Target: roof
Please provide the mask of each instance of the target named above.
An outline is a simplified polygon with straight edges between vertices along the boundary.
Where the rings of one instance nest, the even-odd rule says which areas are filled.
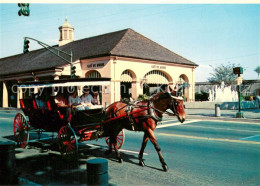
[[[198,66],[198,65],[180,56],[156,43],[131,29],[125,29],[120,31],[109,33],[80,40],[74,41],[62,46],[58,47],[57,45],[53,46],[61,50],[68,52],[73,51],[73,61],[81,59],[91,58],[105,56],[112,56],[110,55],[118,56],[151,60],[190,65],[193,66]],[[41,49],[39,50],[35,50],[25,54],[21,54],[0,59],[0,75],[17,74],[17,73],[30,72],[40,70],[49,69],[62,66],[67,64],[69,64],[53,54],[49,51],[45,49]]]

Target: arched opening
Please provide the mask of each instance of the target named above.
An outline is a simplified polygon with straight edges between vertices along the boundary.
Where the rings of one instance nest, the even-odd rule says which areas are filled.
[[[177,81],[179,87],[181,87],[181,89],[180,90],[184,98],[184,101],[189,101],[189,85],[190,87],[188,78],[185,74],[181,74],[178,79],[178,83]]]
[[[150,95],[151,95],[157,92],[162,85],[168,85],[172,80],[170,76],[164,72],[162,71],[157,70],[153,70],[147,73],[146,73],[142,81],[143,85],[143,94]]]
[[[120,87],[120,93],[121,99],[130,99],[130,97],[132,98],[136,98],[136,90],[134,89],[133,88],[133,83],[135,83],[136,77],[133,71],[129,70],[124,70],[121,75],[120,80],[121,80]],[[133,92],[134,90],[135,92]]]
[[[85,75],[86,78],[101,78],[101,74],[97,71],[95,70],[92,70],[88,71]]]

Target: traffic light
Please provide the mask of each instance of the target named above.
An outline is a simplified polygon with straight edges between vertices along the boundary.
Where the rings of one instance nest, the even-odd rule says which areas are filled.
[[[18,14],[20,17],[21,15],[28,16],[30,15],[29,4],[30,3],[18,3],[18,7],[20,7],[20,11],[19,9]]]
[[[30,51],[28,50],[30,41],[26,39],[24,39],[24,46],[23,53],[26,53]]]
[[[71,78],[75,78],[76,76],[76,66],[71,66]]]

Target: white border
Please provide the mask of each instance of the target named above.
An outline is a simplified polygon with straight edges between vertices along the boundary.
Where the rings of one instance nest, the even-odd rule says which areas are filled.
[[[65,4],[69,3],[76,4],[84,3],[95,4],[259,4],[260,0],[73,0],[25,0],[0,0],[0,3],[42,3],[47,4],[45,3],[60,4]]]

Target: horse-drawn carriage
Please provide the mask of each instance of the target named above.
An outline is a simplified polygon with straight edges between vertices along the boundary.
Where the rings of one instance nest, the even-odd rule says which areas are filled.
[[[38,103],[38,100],[32,95],[30,98],[20,99],[20,105],[23,112],[20,112],[15,115],[13,126],[14,136],[16,141],[20,147],[26,147],[29,141],[29,132],[37,132],[38,136],[38,140],[40,140],[42,132],[55,132],[59,134],[57,136],[59,149],[62,155],[73,155],[78,153],[78,143],[81,142],[105,137],[107,144],[109,144],[109,138],[104,131],[104,123],[105,111],[102,105],[94,105],[85,110],[78,110],[68,106],[60,107],[54,101],[55,97],[49,96],[45,101],[46,107],[41,108]],[[38,92],[42,92],[46,89],[52,89],[52,93],[55,92],[55,89],[60,91],[69,88],[81,88],[85,86],[94,87],[92,86],[99,87],[99,94],[102,90],[101,86],[110,86],[110,82],[108,78],[102,78],[98,79],[91,79],[57,80],[46,82],[34,82],[19,84],[17,88],[24,92],[31,90],[33,94],[32,89],[37,89]],[[117,135],[117,147],[120,149],[124,142],[124,134],[123,130]]]
[[[123,129],[135,131],[144,131],[144,136],[140,152],[138,157],[139,161],[139,165],[144,166],[143,153],[147,143],[148,139],[152,142],[159,156],[160,161],[164,170],[167,171],[167,166],[162,156],[160,148],[153,132],[157,125],[158,121],[161,121],[163,114],[166,113],[177,117],[180,122],[184,122],[185,118],[185,114],[182,97],[177,97],[178,91],[169,88],[167,91],[158,92],[148,100],[135,101],[130,103],[126,103],[119,101],[110,105],[105,108],[101,107],[95,107],[85,110],[81,110],[65,107],[58,107],[54,100],[50,98],[46,100],[47,109],[38,108],[37,100],[33,99],[20,99],[21,107],[24,113],[19,113],[15,115],[13,126],[15,139],[21,147],[25,147],[29,139],[29,131],[38,131],[39,135],[42,131],[49,132],[58,132],[58,143],[59,149],[62,155],[73,155],[78,153],[78,143],[81,142],[101,138],[105,138],[109,148],[108,153],[115,151],[117,159],[122,162],[118,149],[124,144],[124,134]],[[35,83],[36,82],[19,85],[18,88],[23,88],[27,89],[36,88],[73,87],[82,87],[86,85],[91,86],[93,85],[102,87],[110,85],[110,79],[106,78],[100,78],[98,79],[85,79],[63,80],[59,80],[48,82]],[[172,112],[167,111],[169,108]]]

